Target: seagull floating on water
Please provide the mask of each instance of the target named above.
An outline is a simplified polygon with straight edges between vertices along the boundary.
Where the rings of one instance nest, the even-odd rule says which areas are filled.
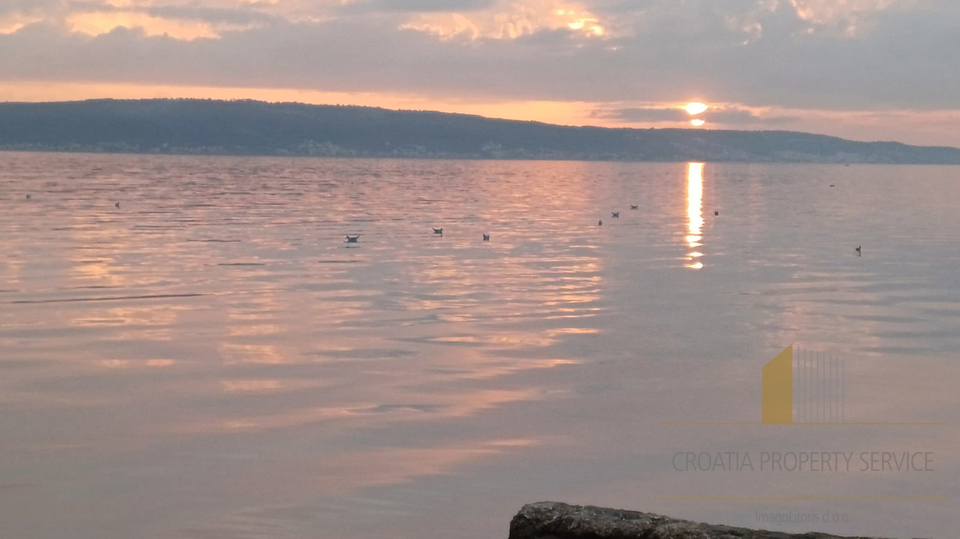
[[[830,187],[835,187],[835,184],[831,184]]]
[[[603,224],[602,220],[599,220],[598,225],[598,226],[602,226]]]
[[[490,235],[485,233],[481,236],[483,236],[483,241],[489,241],[490,239]]]
[[[861,247],[863,246],[859,246],[855,249],[859,257],[861,254]]]
[[[358,241],[360,237],[360,235],[353,236],[347,235],[346,236],[346,242],[349,243],[358,243]]]
[[[116,208],[119,208],[120,207],[120,203],[118,202],[116,202],[115,205]]]
[[[718,216],[719,214],[718,210],[717,212],[716,210],[714,213],[715,216]]]
[[[26,197],[27,200],[31,199],[31,195],[29,194],[27,194]]]
[[[443,234],[443,228],[433,228],[434,234],[441,235]]]
[[[621,212],[612,212],[612,217],[615,218],[619,218],[619,213]]]
[[[636,210],[638,209],[638,205],[630,205],[630,209],[632,210]]]

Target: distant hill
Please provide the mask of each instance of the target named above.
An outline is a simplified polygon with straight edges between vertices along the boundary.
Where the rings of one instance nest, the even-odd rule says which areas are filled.
[[[0,103],[0,150],[256,155],[289,155],[509,159],[556,159],[638,161],[706,161],[960,164],[960,148],[919,147],[890,142],[856,142],[827,136],[781,131],[738,131],[675,129],[621,129],[555,126],[544,123],[489,119],[477,116],[417,111],[396,111],[368,107],[277,104],[251,101],[177,100],[96,100],[54,103]]]

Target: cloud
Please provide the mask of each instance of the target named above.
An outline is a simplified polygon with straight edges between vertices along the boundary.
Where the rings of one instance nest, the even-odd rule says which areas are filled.
[[[19,28],[32,23],[58,18],[63,13],[69,10],[67,0],[0,0],[0,32],[4,32],[3,27]]]
[[[748,110],[770,108],[855,110],[960,108],[960,65],[949,51],[960,50],[960,3],[953,0],[866,0],[843,3],[807,0],[585,0],[579,3],[537,0],[405,0],[388,10],[386,0],[359,2],[364,9],[345,15],[340,1],[312,2],[289,0],[272,3],[139,1],[131,5],[151,20],[129,19],[129,28],[104,27],[101,36],[74,33],[53,12],[88,13],[92,6],[45,0],[0,0],[0,10],[46,10],[50,17],[0,37],[0,81],[63,81],[285,88],[353,92],[378,91],[479,100],[549,100],[594,103],[648,103],[696,100],[718,103],[741,103],[746,109],[724,111],[715,121],[733,124],[776,122],[787,119],[754,118]],[[188,19],[209,25],[212,33],[193,36],[191,41],[163,35],[163,26],[150,30],[146,25]],[[576,21],[587,20],[603,29],[602,35],[577,26]],[[666,112],[628,110],[620,115],[658,115]],[[427,11],[447,6],[450,12]]]
[[[278,21],[278,16],[272,15],[260,9],[254,4],[235,4],[229,7],[212,7],[195,4],[126,5],[118,5],[97,1],[85,1],[70,3],[70,11],[75,14],[84,13],[130,13],[145,14],[155,18],[204,22],[214,24],[248,25],[255,23],[266,23]]]
[[[678,108],[636,107],[627,107],[625,108],[600,108],[591,112],[591,116],[596,118],[609,119],[632,123],[671,123],[688,121],[691,117],[686,111]]]
[[[424,31],[445,38],[465,36],[474,39],[512,39],[557,30],[567,30],[583,36],[598,37],[607,34],[603,24],[583,3],[572,0],[497,0],[488,4],[486,8],[468,12],[444,11],[433,13],[422,13],[413,17],[400,27]]]
[[[620,108],[603,106],[591,111],[591,116],[595,118],[616,120],[626,123],[670,123],[687,122],[694,118],[706,120],[709,124],[734,125],[742,126],[747,125],[783,125],[797,120],[794,116],[766,116],[744,108],[727,106],[721,107],[712,107],[705,112],[694,116],[689,115],[683,108],[643,107],[624,107]]]
[[[52,8],[66,4],[63,0],[0,0],[0,14],[15,12],[37,12],[48,11]]]
[[[445,12],[459,13],[476,11],[492,7],[498,0],[358,0],[344,5],[344,11],[349,13],[394,12],[408,13]]]
[[[213,23],[226,23],[242,25],[246,24],[275,22],[280,19],[275,16],[249,7],[227,8],[208,8],[195,5],[162,5],[144,7],[136,9],[152,16],[162,18],[197,20]]]

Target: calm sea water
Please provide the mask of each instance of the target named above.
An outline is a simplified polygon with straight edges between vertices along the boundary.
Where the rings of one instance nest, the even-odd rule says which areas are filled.
[[[941,167],[356,160],[120,156],[0,153],[0,537],[12,539],[305,538],[505,538],[509,518],[524,503],[549,499],[630,508],[757,528],[757,512],[834,513],[843,521],[782,525],[780,530],[911,537],[955,537],[960,366],[960,168]],[[846,359],[846,420],[865,422],[945,422],[943,426],[669,426],[662,422],[759,422],[760,367],[791,343]],[[935,472],[677,472],[670,463],[675,452],[921,451],[934,453]],[[672,501],[692,497],[839,497],[944,498],[948,501]]]

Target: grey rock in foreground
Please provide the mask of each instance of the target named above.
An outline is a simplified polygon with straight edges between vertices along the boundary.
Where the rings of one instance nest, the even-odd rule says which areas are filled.
[[[832,535],[817,533],[791,534],[780,532],[757,530],[691,522],[654,514],[589,506],[577,506],[554,502],[540,502],[525,505],[511,521],[509,539],[872,539],[863,537],[853,538],[844,538]]]

